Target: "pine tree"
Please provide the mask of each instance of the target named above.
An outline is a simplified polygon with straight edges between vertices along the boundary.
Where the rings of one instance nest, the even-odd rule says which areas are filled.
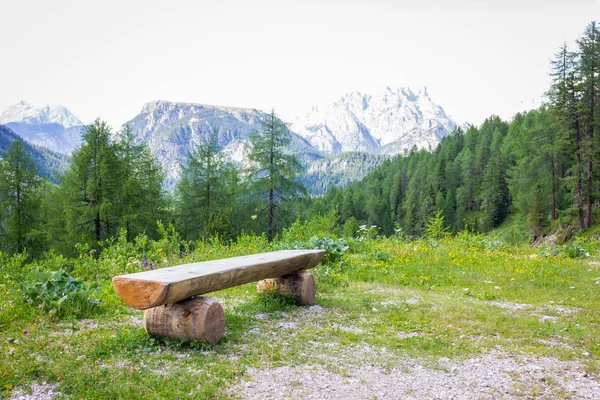
[[[0,231],[1,235],[0,244],[7,252],[22,253],[30,241],[39,222],[39,210],[40,200],[38,191],[41,181],[37,174],[33,160],[26,150],[24,144],[20,141],[15,140],[10,145],[0,161]]]
[[[263,123],[261,130],[252,135],[251,140],[252,149],[248,158],[256,165],[250,170],[250,177],[253,193],[263,199],[259,214],[267,217],[267,236],[269,241],[273,240],[277,221],[281,216],[276,212],[285,202],[295,197],[306,195],[306,189],[295,180],[296,174],[302,167],[295,157],[284,153],[285,148],[291,141],[289,130],[276,116],[273,110],[267,117]]]

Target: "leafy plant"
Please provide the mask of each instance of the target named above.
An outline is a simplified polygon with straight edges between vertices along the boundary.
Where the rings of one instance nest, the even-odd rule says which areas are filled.
[[[309,242],[309,248],[321,249],[325,250],[325,255],[323,259],[322,263],[326,265],[330,265],[335,264],[342,260],[343,254],[349,248],[344,238],[334,239],[327,237],[312,237]]]
[[[379,231],[377,226],[376,225],[372,225],[368,228],[367,225],[360,225],[359,227],[358,234],[358,238],[356,238],[360,241],[369,240],[375,239],[378,235]]]
[[[99,301],[96,297],[100,294],[101,288],[99,283],[85,283],[70,276],[67,272],[62,269],[55,271],[41,271],[36,268],[27,275],[26,280],[21,286],[22,293],[28,303],[58,318],[76,314],[80,316],[87,316],[92,314],[99,307]]]

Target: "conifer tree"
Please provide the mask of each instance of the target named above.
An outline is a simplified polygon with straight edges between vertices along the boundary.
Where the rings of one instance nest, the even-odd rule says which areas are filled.
[[[203,232],[206,224],[210,221],[213,228],[224,223],[229,218],[214,217],[217,213],[222,213],[235,196],[235,192],[227,193],[234,189],[225,184],[228,181],[235,185],[232,179],[237,180],[237,176],[231,177],[233,166],[223,160],[220,147],[218,143],[218,131],[214,130],[193,152],[188,155],[188,160],[183,172],[182,177],[177,186],[178,206],[177,214],[186,237],[190,239],[198,239]]]
[[[115,145],[111,140],[111,130],[107,124],[97,119],[82,132],[83,144],[73,153],[71,166],[65,175],[62,188],[64,200],[66,204],[65,214],[68,231],[72,243],[79,241],[88,243],[96,247],[100,241],[115,235],[118,222],[118,210],[116,206],[119,196],[120,186],[119,177],[120,167]]]
[[[0,243],[3,249],[9,252],[22,253],[32,238],[32,234],[35,230],[39,222],[39,209],[40,201],[38,189],[41,182],[32,159],[26,150],[24,145],[21,141],[15,140],[10,145],[0,161],[0,232],[1,236]]]
[[[276,225],[281,216],[278,211],[286,201],[306,194],[306,189],[295,180],[297,171],[301,170],[301,165],[295,157],[284,152],[285,148],[291,141],[290,133],[286,126],[276,116],[272,110],[263,123],[261,130],[252,135],[251,139],[252,149],[249,156],[254,165],[250,172],[250,178],[252,190],[255,195],[262,199],[259,214],[267,218],[267,236],[270,242],[274,237]]]
[[[589,228],[592,222],[592,207],[594,199],[597,194],[597,185],[593,180],[594,165],[598,162],[598,138],[600,123],[599,95],[600,91],[600,32],[595,22],[591,22],[586,28],[582,37],[578,40],[578,44],[580,53],[580,78],[579,83],[581,86],[582,100],[582,122],[584,134],[583,147],[583,151],[586,162],[586,184],[585,188],[586,207],[585,220],[584,227]]]
[[[153,158],[145,144],[136,144],[135,138],[130,128],[126,126],[118,135],[118,141],[115,148],[118,160],[119,170],[119,189],[116,194],[115,204],[118,208],[119,225],[126,229],[127,238],[130,242],[137,234],[153,230],[157,220],[161,219],[165,206],[164,196],[162,191],[163,171]]]

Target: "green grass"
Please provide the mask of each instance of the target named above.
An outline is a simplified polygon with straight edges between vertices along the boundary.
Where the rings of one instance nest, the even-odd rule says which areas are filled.
[[[25,271],[16,279],[1,273],[0,290],[0,397],[10,395],[15,388],[43,381],[59,384],[55,389],[68,398],[184,398],[228,398],[227,387],[243,378],[248,368],[266,368],[288,365],[319,365],[339,373],[351,365],[369,362],[388,368],[408,356],[434,364],[438,358],[465,358],[498,349],[511,354],[535,354],[582,362],[590,375],[599,376],[600,338],[600,262],[596,251],[586,258],[545,257],[543,251],[523,246],[510,246],[477,236],[463,235],[456,239],[408,242],[380,239],[353,243],[339,264],[317,267],[317,307],[294,307],[287,298],[257,295],[254,283],[211,294],[223,305],[226,313],[226,334],[216,345],[149,338],[141,327],[142,312],[126,308],[113,292],[109,280],[102,280],[99,308],[92,318],[80,320],[75,312],[60,319],[24,301],[18,287]],[[242,243],[228,247],[216,243],[205,245],[183,259],[167,258],[165,265],[267,251],[272,248],[261,239],[245,238]],[[112,272],[119,264],[105,260]],[[74,271],[78,271],[77,260],[70,260]],[[103,268],[103,261],[93,267]]]

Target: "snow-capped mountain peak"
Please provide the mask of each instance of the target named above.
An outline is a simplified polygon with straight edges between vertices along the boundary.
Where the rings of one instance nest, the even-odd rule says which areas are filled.
[[[0,124],[4,124],[8,126],[22,138],[31,143],[42,146],[59,153],[70,154],[81,142],[81,132],[84,124],[66,108],[61,105],[37,107],[25,101],[22,101],[9,107],[0,114]]]
[[[4,124],[11,123],[24,123],[34,125],[57,123],[67,129],[70,128],[83,125],[83,123],[65,107],[61,105],[45,105],[41,107],[37,107],[25,101],[22,101],[9,107],[0,114],[0,123]]]
[[[366,94],[356,91],[348,93],[332,104],[323,108],[314,107],[302,118],[297,119],[291,129],[297,132],[320,150],[333,154],[349,151],[365,151],[390,154],[395,154],[410,150],[414,145],[418,148],[432,149],[436,147],[442,137],[448,135],[456,125],[440,106],[432,101],[426,87],[422,86],[411,88],[406,86],[397,88],[385,87],[372,94]]]

